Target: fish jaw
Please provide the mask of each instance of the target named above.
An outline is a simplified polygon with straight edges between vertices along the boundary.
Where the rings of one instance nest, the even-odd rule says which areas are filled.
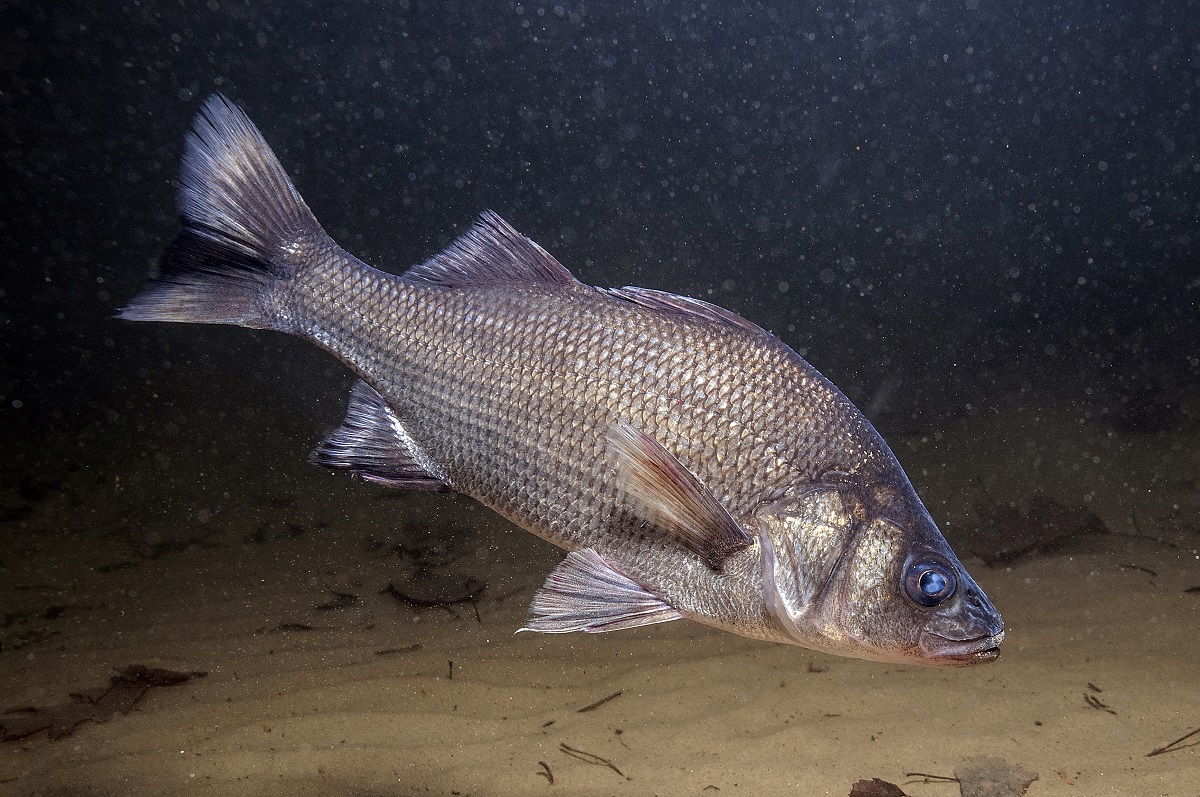
[[[948,639],[930,631],[926,631],[921,634],[919,642],[923,663],[929,666],[942,667],[955,667],[968,666],[994,661],[1001,654],[999,649],[1005,637],[1004,631],[973,639],[961,640]]]
[[[951,613],[937,616],[924,627],[918,639],[918,646],[924,663],[930,666],[949,667],[965,666],[992,661],[999,657],[999,649],[1005,637],[1003,619],[971,577],[958,565],[961,571],[959,591],[950,607]]]

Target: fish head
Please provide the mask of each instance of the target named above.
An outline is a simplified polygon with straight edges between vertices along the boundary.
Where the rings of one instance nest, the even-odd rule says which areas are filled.
[[[906,490],[850,489],[842,488],[810,491],[800,499],[760,517],[765,602],[783,631],[798,644],[857,658],[945,667],[964,666],[995,660],[1004,636],[1002,618],[979,586],[962,565],[911,488]]]

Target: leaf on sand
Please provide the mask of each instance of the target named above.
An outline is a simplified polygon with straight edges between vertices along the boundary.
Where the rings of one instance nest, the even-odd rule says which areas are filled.
[[[955,775],[959,780],[962,797],[1022,797],[1032,782],[1038,779],[1038,774],[1024,770],[1019,766],[1010,764],[1003,759],[996,757],[980,756],[966,759],[955,768]]]
[[[889,782],[876,778],[858,780],[853,785],[849,797],[907,797],[901,788]]]
[[[127,714],[149,688],[179,684],[208,673],[202,672],[181,672],[135,664],[124,668],[111,678],[111,684],[70,694],[73,702],[53,706],[10,709],[0,715],[0,741],[11,741],[21,739],[47,728],[50,739],[58,739],[70,735],[78,725],[86,721],[106,722],[116,713]]]

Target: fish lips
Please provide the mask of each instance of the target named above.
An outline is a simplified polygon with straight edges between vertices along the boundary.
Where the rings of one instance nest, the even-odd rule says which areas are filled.
[[[926,663],[938,666],[968,666],[992,661],[999,657],[1001,645],[1005,635],[1003,631],[968,639],[954,639],[943,636],[931,630],[926,630],[921,633],[918,643]]]

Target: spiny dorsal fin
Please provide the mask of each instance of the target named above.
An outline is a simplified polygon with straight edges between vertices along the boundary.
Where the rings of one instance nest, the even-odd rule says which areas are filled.
[[[650,521],[672,534],[684,547],[702,557],[713,570],[721,572],[728,557],[752,544],[752,539],[725,510],[713,495],[680,461],[653,438],[622,423],[610,426],[609,438],[618,458],[620,483],[623,491],[632,498]]]
[[[453,288],[460,288],[507,283],[520,284],[550,284],[571,285],[579,283],[568,270],[537,244],[517,231],[497,214],[491,210],[483,212],[473,226],[440,253],[424,263],[411,268],[403,275],[408,279]]]

